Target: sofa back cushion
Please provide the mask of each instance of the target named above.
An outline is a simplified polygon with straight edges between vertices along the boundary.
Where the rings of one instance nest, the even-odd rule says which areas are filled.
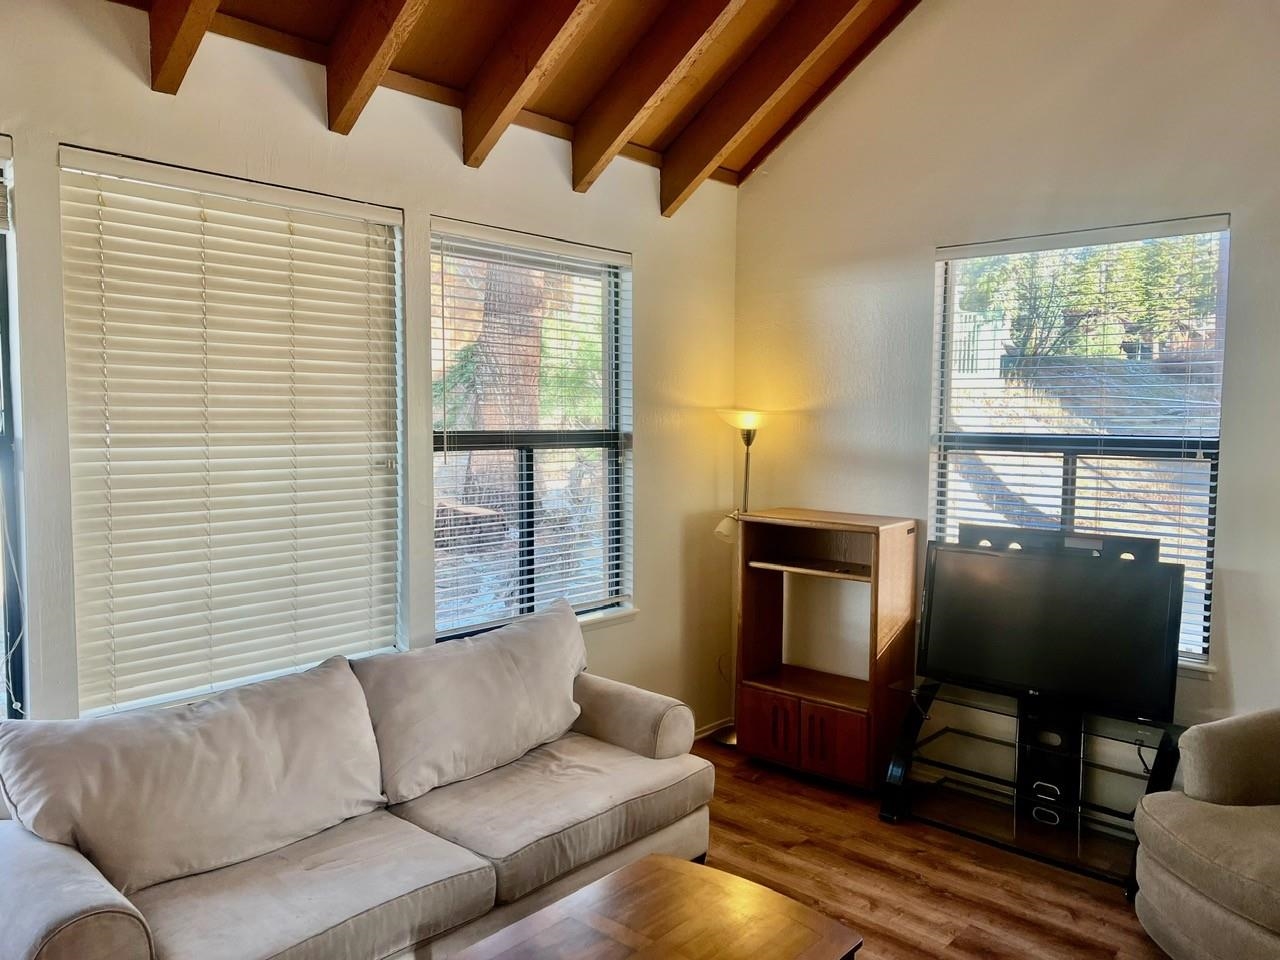
[[[239,862],[282,847],[382,805],[379,758],[363,694],[346,660],[335,657],[310,670],[233,689],[197,703],[173,708],[154,708],[76,721],[0,721],[0,787],[15,818],[32,832],[49,841],[76,846],[125,894],[168,880]]]
[[[375,656],[351,664],[365,690],[382,764],[383,788],[391,804],[417,798],[434,787],[473,777],[515,760],[533,748],[566,734],[580,712],[573,698],[574,678],[585,669],[585,646],[577,618],[569,604],[559,600],[547,610],[526,617],[485,635],[441,643],[426,649]]]

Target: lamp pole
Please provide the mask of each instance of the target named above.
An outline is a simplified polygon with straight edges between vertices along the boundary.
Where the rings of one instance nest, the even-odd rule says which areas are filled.
[[[759,411],[739,409],[722,409],[717,412],[724,421],[738,430],[745,449],[742,493],[740,507],[720,521],[715,530],[716,536],[728,542],[737,542],[738,557],[734,566],[735,598],[740,591],[741,551],[741,516],[748,513],[751,463],[751,448],[756,436],[757,428],[765,417]],[[737,746],[736,729],[731,718],[728,725],[714,733],[714,739],[720,743],[729,746]],[[736,700],[736,643],[730,647],[728,681]],[[735,601],[734,621],[740,615]]]
[[[741,437],[745,446],[744,477],[741,510],[742,514],[748,512],[748,505],[751,458],[751,449],[756,433],[755,428],[741,430]]]

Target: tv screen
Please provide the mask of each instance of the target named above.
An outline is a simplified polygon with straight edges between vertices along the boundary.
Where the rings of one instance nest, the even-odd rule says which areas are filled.
[[[1182,565],[1105,559],[1086,555],[983,550],[931,543],[927,562],[919,672],[926,677],[1016,694],[1034,693],[1076,701],[1087,710],[1123,719],[1172,720],[1183,575]]]

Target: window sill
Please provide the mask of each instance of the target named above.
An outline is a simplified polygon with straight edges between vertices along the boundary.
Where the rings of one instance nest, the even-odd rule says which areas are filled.
[[[625,605],[620,607],[597,611],[580,615],[578,619],[583,632],[587,632],[634,619],[638,612],[637,607],[630,605]]]
[[[1177,671],[1179,679],[1188,679],[1202,681],[1211,681],[1219,670],[1211,663],[1205,663],[1194,661],[1183,661],[1179,660]]]

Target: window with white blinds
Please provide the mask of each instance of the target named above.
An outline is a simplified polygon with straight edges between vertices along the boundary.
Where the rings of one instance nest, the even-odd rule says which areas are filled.
[[[621,606],[631,594],[631,269],[628,255],[437,219],[433,224],[432,281],[436,632],[441,638],[484,629],[564,597],[580,612]]]
[[[1227,287],[1228,222],[1221,216],[938,250],[932,486],[933,535],[954,541],[963,522],[1158,538],[1161,559],[1186,565],[1180,648],[1183,660],[1204,661],[1208,658]]]
[[[8,279],[8,245],[11,241],[9,207],[9,188],[11,177],[11,140],[0,134],[0,691],[3,695],[0,719],[25,716],[24,637],[23,602],[18,571],[18,513],[16,509],[15,426],[10,339],[10,289]]]
[[[394,647],[398,636],[400,548],[400,214],[394,211],[63,148],[61,190],[79,701],[82,714],[194,696],[245,680],[301,668],[334,654],[356,655]]]

